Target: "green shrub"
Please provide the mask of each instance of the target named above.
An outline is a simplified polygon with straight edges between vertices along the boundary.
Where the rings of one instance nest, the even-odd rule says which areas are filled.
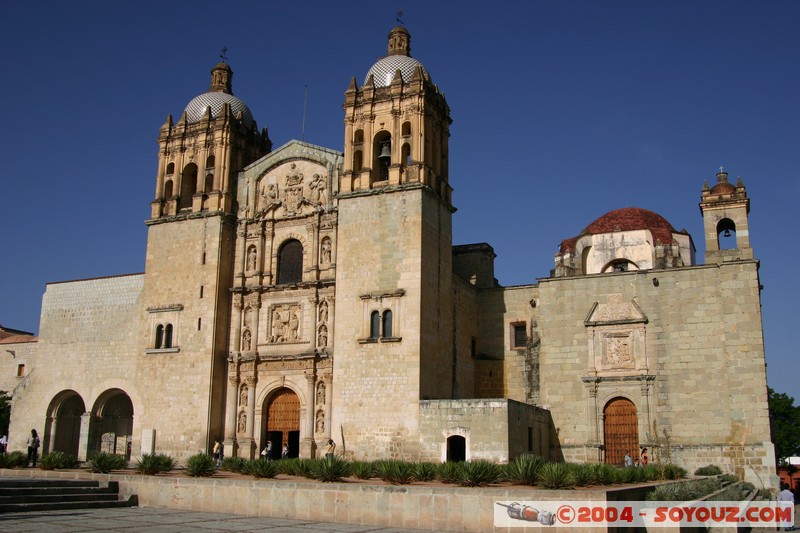
[[[278,461],[278,473],[287,475],[304,477],[309,478],[314,478],[313,472],[319,459],[308,459],[292,458]]]
[[[439,465],[437,474],[439,479],[444,483],[451,484],[458,484],[463,476],[463,462],[446,462]]]
[[[483,460],[476,460],[464,463],[459,484],[463,486],[484,486],[498,482],[500,475],[500,469],[496,464]]]
[[[71,468],[75,468],[79,463],[78,459],[73,455],[58,451],[53,451],[42,456],[39,461],[39,468],[43,470],[49,470]]]
[[[435,480],[437,473],[438,465],[433,463],[427,462],[423,462],[414,464],[414,476],[415,480],[423,482],[429,482]]]
[[[4,454],[0,454],[0,468],[13,468],[26,467],[28,463],[27,454],[20,451],[14,451],[9,453]]]
[[[350,475],[350,463],[338,456],[318,460],[313,466],[312,471],[313,478],[323,482],[338,482]]]
[[[698,468],[694,473],[695,475],[702,476],[707,476],[718,475],[722,474],[722,470],[718,466],[714,465],[709,465],[702,467]]]
[[[224,457],[220,469],[227,471],[234,472],[242,472],[243,468],[247,462],[247,460],[241,457]]]
[[[575,479],[569,466],[565,463],[547,463],[540,469],[538,477],[540,486],[550,489],[555,489],[572,488],[575,484]]]
[[[278,461],[270,461],[258,459],[254,459],[245,462],[240,471],[244,474],[250,475],[257,479],[264,478],[273,478],[278,474],[279,470]]]
[[[98,473],[108,473],[113,470],[117,470],[127,467],[127,462],[125,457],[118,455],[105,452],[98,452],[91,457],[87,464],[91,472]]]
[[[600,463],[593,466],[595,482],[600,485],[613,485],[616,479],[615,468],[608,464]]]
[[[507,465],[505,469],[506,478],[510,481],[514,483],[533,486],[537,483],[538,475],[539,470],[545,462],[544,458],[534,455],[523,455],[516,458]]]
[[[592,485],[596,483],[595,471],[593,465],[572,463],[569,464],[569,468],[575,480],[575,485],[581,487]]]
[[[397,460],[384,460],[375,462],[377,477],[388,483],[395,484],[408,484],[415,480],[415,464]]]
[[[375,477],[375,467],[373,463],[369,462],[355,461],[351,463],[350,467],[352,475],[359,479],[365,480],[370,478]]]
[[[210,455],[204,453],[200,453],[190,457],[187,462],[186,467],[186,473],[192,477],[211,477],[216,470],[216,460]]]
[[[141,458],[137,460],[137,463],[135,469],[138,473],[149,475],[155,475],[164,472],[168,472],[175,468],[176,463],[174,459],[164,454],[143,454]]]

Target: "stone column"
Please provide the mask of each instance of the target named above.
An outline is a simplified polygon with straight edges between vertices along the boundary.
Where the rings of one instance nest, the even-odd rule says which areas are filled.
[[[236,438],[237,407],[239,380],[237,375],[229,375],[228,384],[228,389],[226,395],[226,414],[225,425],[224,448],[226,456],[234,457],[237,445]]]
[[[316,376],[313,369],[305,372],[307,384],[306,395],[307,400],[305,406],[301,406],[300,434],[301,438],[300,447],[300,455],[304,458],[313,458],[315,449],[314,435],[315,433],[314,421],[315,411],[315,388]]]
[[[247,418],[244,442],[240,443],[240,447],[245,455],[251,459],[255,457],[256,446],[254,436],[255,403],[257,376],[248,376],[244,380],[248,387],[248,404],[246,408],[246,412]]]
[[[92,419],[90,412],[86,412],[81,415],[81,421],[79,433],[78,458],[79,461],[86,461],[88,457],[89,440],[91,417]]]

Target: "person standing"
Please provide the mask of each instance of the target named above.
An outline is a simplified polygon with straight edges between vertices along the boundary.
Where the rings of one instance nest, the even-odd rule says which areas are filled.
[[[4,433],[4,435],[0,436],[0,454],[5,454],[7,446],[7,437]]]
[[[648,458],[647,449],[648,448],[644,447],[641,452],[641,461],[640,463],[642,467],[646,467],[648,464]]]
[[[625,456],[624,457],[624,466],[627,467],[633,467],[633,460],[631,455],[630,452],[626,452]]]
[[[288,457],[289,450],[288,448],[288,444],[286,443],[284,443],[282,448],[281,457],[283,459],[289,458]]]
[[[331,460],[333,459],[336,445],[334,441],[331,439],[329,439],[327,445],[326,453],[325,455],[326,459]]]
[[[794,506],[795,502],[794,495],[789,488],[789,485],[785,483],[781,485],[781,489],[782,489],[777,498],[778,502],[786,501],[787,502],[791,502],[793,507],[793,513],[794,511]],[[784,527],[784,531],[791,531],[795,529],[792,526],[788,525]]]
[[[40,440],[37,433],[35,429],[31,429],[31,436],[27,439],[28,453],[28,463],[32,463],[32,467],[36,468],[36,464],[38,457],[38,450],[40,446]]]

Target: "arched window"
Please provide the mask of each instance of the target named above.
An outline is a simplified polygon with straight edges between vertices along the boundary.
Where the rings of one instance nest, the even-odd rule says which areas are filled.
[[[375,135],[373,146],[373,159],[372,163],[373,175],[373,181],[384,181],[389,179],[389,167],[392,163],[391,134],[386,131],[382,131]]]
[[[303,259],[303,246],[297,239],[292,239],[285,242],[280,249],[278,259],[278,265],[277,284],[282,284],[297,283],[302,281]]]
[[[213,188],[214,177],[213,174],[207,174],[205,178],[204,191],[205,193],[209,193]]]
[[[364,134],[363,130],[359,130],[361,129],[355,131],[353,140],[354,144],[359,144],[363,143],[364,139]]]
[[[731,220],[726,218],[721,220],[717,224],[717,231],[718,247],[720,250],[733,249],[737,249],[736,236],[736,228],[735,223]]]
[[[159,349],[163,347],[164,333],[164,326],[160,324],[156,326],[156,334],[155,339],[154,348]]]
[[[402,124],[402,126],[401,133],[403,137],[407,137],[411,135],[411,123],[407,121]]]
[[[388,338],[392,337],[392,310],[387,310],[383,312],[382,323],[382,335],[384,338]]]
[[[168,200],[172,198],[173,194],[173,181],[171,180],[167,180],[164,187],[164,199]]]
[[[639,270],[637,265],[631,261],[624,259],[617,259],[610,262],[603,268],[602,273],[622,272],[633,271]]]
[[[411,161],[410,156],[410,144],[404,143],[402,147],[401,164],[406,167],[410,165]]]
[[[170,162],[167,166],[166,169],[166,173],[167,175],[171,175],[174,174],[175,166],[174,162]]]
[[[353,171],[358,172],[363,168],[363,154],[361,150],[355,150],[353,158]]]
[[[207,158],[206,163],[206,167],[207,169],[214,168],[215,164],[215,155],[211,155]]]
[[[371,313],[370,324],[370,339],[376,339],[380,337],[381,317],[379,311],[374,311]]]
[[[172,348],[173,325],[167,324],[164,330],[164,337],[163,348]]]
[[[192,197],[197,191],[197,186],[198,170],[195,164],[191,163],[185,167],[181,177],[181,187],[179,205],[179,209],[192,208]]]

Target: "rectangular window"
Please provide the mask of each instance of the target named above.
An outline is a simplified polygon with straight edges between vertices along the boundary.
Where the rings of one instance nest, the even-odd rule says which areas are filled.
[[[23,377],[25,374],[25,365],[23,364],[19,364],[18,366],[17,373],[17,377]]]
[[[534,434],[533,427],[528,427],[528,451],[533,451],[534,449]]]
[[[517,349],[526,348],[528,340],[527,335],[527,330],[526,325],[523,321],[519,323],[512,323],[512,340],[511,344],[513,349]]]

